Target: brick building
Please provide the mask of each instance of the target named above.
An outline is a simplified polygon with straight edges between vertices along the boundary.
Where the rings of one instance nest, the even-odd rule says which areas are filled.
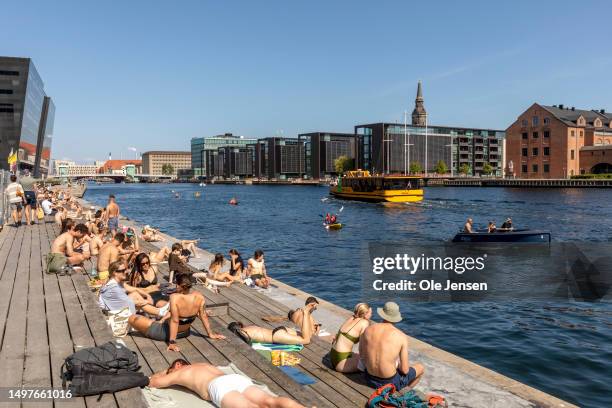
[[[191,161],[192,157],[190,151],[147,151],[142,156],[142,168],[144,174],[159,175],[163,175],[163,171],[164,165],[172,165],[172,175],[176,176],[178,171],[181,170],[191,169]]]
[[[609,158],[600,166],[585,157],[595,157],[595,152],[604,153],[596,157],[602,158],[605,154],[606,146],[612,144],[612,115],[604,110],[583,110],[561,105],[546,106],[535,103],[524,111],[506,131],[506,175],[522,178],[565,178],[580,174],[602,172],[611,167],[604,164],[612,162]]]

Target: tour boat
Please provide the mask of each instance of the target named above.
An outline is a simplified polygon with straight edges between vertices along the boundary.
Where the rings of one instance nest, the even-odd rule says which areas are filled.
[[[516,229],[509,231],[498,231],[490,233],[485,230],[481,231],[481,230],[471,233],[460,232],[456,234],[452,241],[453,242],[473,242],[484,243],[488,242],[501,243],[507,242],[518,243],[551,243],[551,232],[523,229]]]
[[[373,176],[367,171],[358,170],[354,171],[349,171],[343,176],[338,177],[337,183],[330,186],[330,194],[337,198],[371,202],[418,202],[423,200],[423,181],[421,177],[414,176],[390,175],[377,175]]]

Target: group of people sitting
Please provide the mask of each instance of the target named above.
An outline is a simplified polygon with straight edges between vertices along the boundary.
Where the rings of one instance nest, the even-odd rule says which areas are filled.
[[[512,219],[508,217],[505,221],[500,228],[497,228],[494,221],[489,221],[487,228],[487,233],[504,232],[513,231],[514,229],[512,222]],[[464,226],[463,233],[474,233],[473,220],[472,218],[468,218]]]
[[[81,265],[86,259],[95,258],[98,277],[105,283],[100,287],[98,302],[101,309],[109,315],[127,311],[129,327],[146,337],[167,343],[167,350],[179,353],[181,349],[176,340],[189,336],[193,322],[199,320],[209,338],[216,340],[226,338],[211,328],[204,295],[193,288],[195,284],[202,283],[216,287],[248,282],[261,287],[268,287],[270,283],[265,266],[263,251],[257,249],[246,265],[237,249],[230,250],[227,263],[223,254],[217,253],[206,271],[198,271],[188,264],[189,258],[196,255],[195,241],[175,242],[170,249],[166,247],[147,253],[141,251],[137,234],[133,228],[120,228],[118,223],[108,222],[113,215],[118,217],[119,211],[112,212],[113,196],[106,209],[84,212],[85,222],[76,224],[70,216],[61,220],[62,231],[54,241],[47,260],[50,273],[63,265]],[[408,337],[394,326],[402,318],[396,303],[389,302],[376,311],[384,322],[371,324],[372,308],[363,302],[356,305],[352,316],[343,323],[334,337],[329,355],[330,366],[335,370],[344,373],[364,372],[368,385],[376,388],[392,382],[398,390],[414,387],[421,377],[425,368],[420,364],[409,364]],[[249,377],[224,374],[209,364],[192,364],[180,359],[172,363],[168,370],[152,375],[150,385],[155,388],[181,384],[221,407],[255,406],[301,407],[289,398],[274,397],[253,386]],[[322,328],[312,316],[319,305],[317,298],[309,297],[302,308],[290,311],[287,317],[299,330],[284,325],[272,328],[234,321],[227,326],[228,330],[246,342],[308,345]],[[139,238],[148,241],[163,241],[161,233],[146,225]],[[157,264],[168,261],[169,271],[168,284],[160,282]]]

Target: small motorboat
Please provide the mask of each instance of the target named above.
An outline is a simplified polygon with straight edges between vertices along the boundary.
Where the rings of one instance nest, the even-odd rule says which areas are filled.
[[[341,223],[337,223],[329,224],[323,223],[324,227],[329,230],[337,230],[341,229],[343,225]]]
[[[472,242],[485,243],[489,242],[496,243],[551,243],[551,233],[547,231],[532,230],[524,229],[515,229],[508,231],[498,231],[490,233],[485,230],[479,230],[472,233],[459,232],[453,238],[452,242]]]

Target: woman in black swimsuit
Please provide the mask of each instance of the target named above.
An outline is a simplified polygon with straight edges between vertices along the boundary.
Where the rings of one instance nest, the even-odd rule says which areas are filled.
[[[198,317],[200,319],[209,337],[213,339],[222,339],[226,337],[215,333],[211,329],[205,307],[205,299],[203,295],[197,291],[191,292],[191,281],[189,275],[179,275],[177,278],[177,292],[170,296],[170,313],[165,315],[159,322],[140,315],[133,315],[129,317],[129,322],[132,327],[152,340],[166,341],[168,344],[167,350],[180,352],[180,348],[176,343],[176,338],[183,338],[189,336],[191,325]]]
[[[159,301],[169,302],[169,296],[162,294],[158,281],[155,267],[152,265],[149,256],[145,253],[141,253],[136,256],[133,267],[128,278],[126,285],[136,288],[140,288],[150,295],[153,300],[154,305],[157,305]]]

